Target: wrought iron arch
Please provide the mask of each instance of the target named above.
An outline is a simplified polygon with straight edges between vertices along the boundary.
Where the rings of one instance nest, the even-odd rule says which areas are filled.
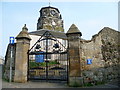
[[[66,80],[67,82],[68,78],[68,69],[67,52],[67,46],[63,45],[62,43],[62,39],[59,39],[55,37],[48,31],[46,31],[37,41],[30,49],[28,52],[29,59],[28,62],[29,62],[28,69],[28,79],[32,79],[45,80]]]

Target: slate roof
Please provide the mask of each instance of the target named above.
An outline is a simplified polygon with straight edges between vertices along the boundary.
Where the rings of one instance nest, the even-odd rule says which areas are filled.
[[[66,40],[67,38],[66,33],[62,32],[55,31],[44,29],[40,29],[40,30],[29,32],[30,35],[36,35],[41,36],[47,31],[48,31],[56,38],[58,38]]]

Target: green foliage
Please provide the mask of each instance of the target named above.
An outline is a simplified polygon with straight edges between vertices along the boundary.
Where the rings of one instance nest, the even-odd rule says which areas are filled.
[[[73,87],[79,87],[79,84],[78,83],[74,83]]]
[[[40,63],[39,62],[39,66],[46,66],[46,63],[44,62]]]
[[[29,64],[30,68],[39,67],[39,63],[33,62],[29,62]]]
[[[46,66],[46,62],[39,63],[35,62],[29,62],[29,67],[32,68],[33,68],[41,66]],[[55,61],[49,61],[48,64],[49,65],[59,64],[59,62]]]
[[[45,25],[45,28],[49,30],[52,30],[53,29],[52,26],[48,25]]]
[[[96,85],[101,85],[106,83],[104,82],[98,82],[94,83],[88,82],[90,83],[85,83],[82,85],[80,85],[76,82],[75,82],[71,85],[68,86],[73,87],[90,87]]]
[[[55,27],[55,30],[59,31],[64,32],[64,29],[61,27]]]
[[[84,85],[84,86],[88,86],[89,87],[94,85],[91,83],[87,83],[85,84]]]
[[[84,87],[88,87],[96,85],[101,85],[106,83],[104,82],[98,82],[92,83],[88,82],[90,83],[86,83],[85,82]]]
[[[80,87],[80,85],[76,82],[75,82],[71,85],[68,86],[72,87]]]
[[[2,81],[9,82],[9,79],[4,77],[3,75],[2,77]]]

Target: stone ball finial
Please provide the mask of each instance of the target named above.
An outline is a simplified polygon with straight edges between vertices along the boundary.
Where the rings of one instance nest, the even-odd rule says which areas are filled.
[[[82,35],[82,34],[78,28],[77,28],[75,24],[72,24],[67,32],[67,36],[69,34],[80,34],[81,37]]]
[[[28,27],[27,29],[26,24],[24,24],[24,28],[23,26],[22,31],[28,31]]]
[[[26,38],[27,39],[31,40],[31,39],[28,32],[28,28],[27,28],[25,23],[24,27],[23,27],[21,32],[17,35],[16,39]]]

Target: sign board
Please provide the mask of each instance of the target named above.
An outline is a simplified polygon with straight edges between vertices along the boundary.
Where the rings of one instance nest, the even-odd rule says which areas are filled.
[[[8,43],[13,44],[14,44],[14,37],[10,37],[10,42]]]
[[[87,59],[87,64],[92,64],[92,59]]]
[[[35,62],[39,63],[44,62],[44,55],[40,53],[44,53],[42,52],[38,52],[41,54],[39,55],[35,55]]]

